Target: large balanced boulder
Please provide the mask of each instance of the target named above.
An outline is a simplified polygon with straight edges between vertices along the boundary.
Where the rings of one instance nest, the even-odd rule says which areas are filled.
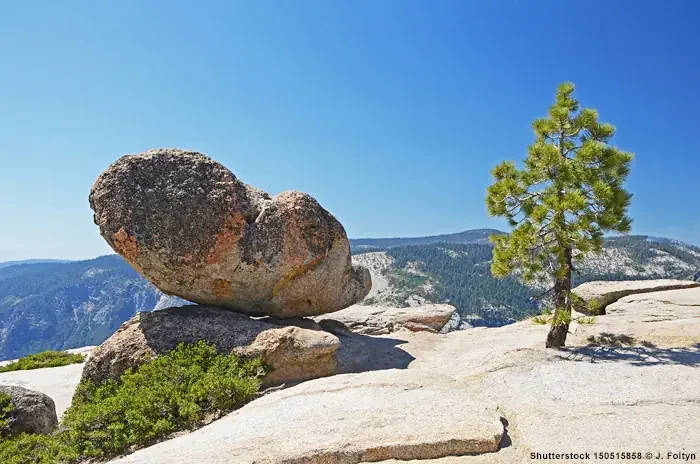
[[[11,436],[17,435],[22,433],[45,434],[51,434],[58,426],[58,419],[54,402],[50,397],[43,393],[31,390],[18,386],[12,386],[0,385],[0,393],[8,395],[11,399],[12,406],[12,410],[9,415],[9,423],[5,430],[0,430],[0,433]]]
[[[336,312],[315,318],[322,326],[327,325],[329,320],[340,322],[354,332],[369,335],[375,335],[386,334],[404,330],[415,332],[422,331],[437,333],[449,322],[456,310],[454,306],[443,304],[428,304],[419,306],[402,308],[378,306],[355,305]]]
[[[668,279],[658,279],[656,280],[618,281],[594,281],[583,283],[572,290],[574,294],[580,298],[576,303],[576,310],[584,314],[597,315],[605,314],[608,306],[626,296],[643,293],[699,287],[700,284],[692,281]]]
[[[89,202],[101,234],[110,246],[164,293],[205,305],[220,307],[252,315],[272,315],[284,318],[323,314],[345,308],[363,299],[371,288],[371,277],[365,268],[352,266],[348,239],[340,222],[308,194],[294,191],[284,192],[274,197],[242,182],[224,166],[200,153],[175,149],[159,149],[120,158],[99,176],[90,193]]]
[[[125,323],[107,340],[93,352],[84,367],[82,378],[99,384],[108,379],[118,379],[128,368],[136,368],[151,357],[164,354],[176,348],[179,343],[192,344],[200,340],[215,345],[219,352],[227,354],[232,352],[245,357],[262,357],[263,361],[274,369],[263,381],[263,386],[306,380],[335,374],[337,370],[336,350],[340,347],[340,339],[314,324],[312,329],[292,325],[282,326],[223,309],[192,305],[149,312],[141,312]]]

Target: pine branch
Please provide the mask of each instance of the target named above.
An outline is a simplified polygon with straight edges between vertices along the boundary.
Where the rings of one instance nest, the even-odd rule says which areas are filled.
[[[570,269],[578,275],[580,276],[582,275],[576,267],[572,264],[570,264]]]
[[[532,299],[536,300],[540,299],[553,291],[555,287],[551,287],[551,288],[540,294],[536,296],[533,296]]]

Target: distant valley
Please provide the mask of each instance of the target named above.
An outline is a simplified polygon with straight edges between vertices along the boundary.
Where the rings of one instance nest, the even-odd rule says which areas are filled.
[[[462,318],[472,325],[498,326],[516,321],[539,311],[538,302],[531,299],[546,287],[545,283],[526,285],[517,278],[494,279],[490,274],[491,246],[488,241],[488,235],[502,232],[489,229],[478,229],[442,236],[394,239],[371,239],[351,240],[354,260],[372,269],[376,286],[363,303],[406,306],[429,302],[446,302],[456,306]],[[578,266],[579,274],[574,275],[574,285],[593,280],[630,280],[663,278],[700,279],[700,248],[676,240],[636,235],[607,238],[601,255],[593,255]]]
[[[184,301],[164,295],[117,255],[109,255],[91,260],[70,262],[43,261],[0,263],[0,359],[14,358],[46,349],[61,349],[99,344],[135,313],[180,304]],[[476,229],[453,234],[426,237],[363,239],[350,240],[354,260],[372,269],[374,288],[362,304],[410,306],[428,302],[448,302],[456,307],[464,320],[471,325],[495,326],[509,323],[539,311],[531,296],[539,294],[539,288],[525,285],[516,278],[494,279],[490,274],[491,247],[487,237],[498,230]],[[670,239],[641,236],[625,236],[607,239],[603,255],[585,261],[580,268],[582,274],[575,276],[576,283],[597,279],[611,280],[661,278],[700,278],[700,248]]]
[[[163,295],[120,257],[116,255],[108,255],[91,260],[62,263],[48,262],[12,265],[0,268],[0,359],[16,358],[31,353],[51,349],[60,349],[99,344],[137,311],[151,311]]]

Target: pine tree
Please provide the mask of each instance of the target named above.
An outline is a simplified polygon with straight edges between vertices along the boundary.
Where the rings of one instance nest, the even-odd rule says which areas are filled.
[[[555,284],[547,293],[552,292],[555,309],[546,343],[547,348],[564,346],[571,318],[572,301],[571,278],[575,262],[579,262],[590,252],[602,252],[603,236],[606,231],[625,233],[630,231],[632,221],[626,214],[632,195],[622,187],[628,175],[633,155],[608,144],[616,129],[612,125],[599,122],[597,111],[593,109],[579,109],[579,102],[573,97],[574,84],[564,83],[557,90],[555,102],[549,109],[548,117],[535,120],[532,125],[536,136],[535,142],[528,147],[528,155],[521,170],[514,163],[505,161],[491,171],[495,181],[487,190],[487,205],[490,215],[505,217],[512,228],[512,234],[491,236],[494,247],[491,271],[495,278],[517,273],[526,281],[538,280],[546,277]]]

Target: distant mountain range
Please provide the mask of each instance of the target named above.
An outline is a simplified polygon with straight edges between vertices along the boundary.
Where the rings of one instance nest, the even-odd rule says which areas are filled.
[[[29,259],[25,260],[10,261],[0,262],[0,268],[17,265],[26,264],[52,263],[63,263],[70,262],[69,260],[49,259]]]
[[[0,263],[0,359],[13,358],[48,349],[64,349],[100,343],[137,312],[181,304],[184,300],[164,295],[117,255],[109,255],[86,261],[63,262],[56,260],[35,260]],[[372,293],[362,304],[388,304],[406,306],[427,302],[448,302],[456,306],[460,314],[473,325],[502,325],[536,312],[537,308],[531,297],[538,292],[536,286],[526,286],[516,278],[493,279],[489,270],[492,248],[488,241],[488,235],[502,232],[490,229],[476,229],[459,233],[426,237],[352,239],[353,261],[371,266],[375,284]],[[575,277],[576,282],[600,279],[613,280],[655,278],[700,278],[700,248],[670,239],[641,236],[607,238],[603,255],[587,260],[581,267],[582,275]]]
[[[489,244],[489,235],[496,234],[503,234],[504,232],[493,229],[473,229],[457,233],[431,236],[417,237],[389,238],[372,238],[350,239],[351,248],[356,251],[374,251],[398,246],[417,245],[425,245],[439,243],[466,244]]]

